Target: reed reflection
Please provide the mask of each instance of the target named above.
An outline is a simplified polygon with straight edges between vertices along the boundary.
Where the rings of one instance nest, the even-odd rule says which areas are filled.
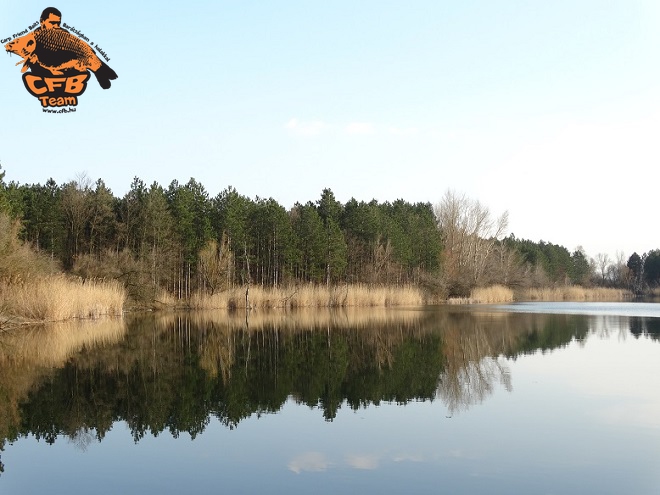
[[[127,328],[125,321],[120,319],[105,319],[92,321],[82,321],[78,320],[0,331],[0,452],[7,440],[12,441],[23,434],[20,427],[23,415],[22,405],[30,401],[30,396],[56,377],[70,359],[83,359],[84,353],[92,353],[101,346],[116,346],[125,336]],[[86,428],[74,420],[70,431],[74,436],[78,430]],[[4,467],[0,461],[0,474]]]

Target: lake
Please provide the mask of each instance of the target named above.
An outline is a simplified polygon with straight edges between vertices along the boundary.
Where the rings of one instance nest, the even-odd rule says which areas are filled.
[[[660,303],[527,303],[490,306],[438,307],[407,309],[234,314],[219,313],[155,314],[92,322],[76,322],[0,332],[0,492],[4,495],[45,493],[144,494],[192,493],[375,494],[609,494],[658,495],[660,483]]]

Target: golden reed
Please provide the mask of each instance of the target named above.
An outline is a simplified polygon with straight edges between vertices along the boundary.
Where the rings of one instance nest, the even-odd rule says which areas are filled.
[[[522,292],[518,299],[528,301],[574,301],[578,302],[583,301],[623,301],[631,298],[632,294],[627,290],[611,288],[586,288],[579,286],[565,286],[563,287],[534,289],[534,288],[527,289]]]
[[[499,285],[495,285],[493,286],[480,288],[476,288],[471,291],[470,297],[466,298],[451,298],[446,301],[450,304],[491,304],[509,302],[514,302],[514,293],[510,288]]]
[[[234,289],[211,295],[199,293],[195,294],[190,298],[189,305],[190,309],[227,309],[252,308],[271,309],[280,308],[285,309],[312,308],[417,306],[425,304],[425,298],[422,290],[411,286],[396,287],[372,286],[363,284],[332,286],[331,287],[308,284],[285,288],[266,288],[259,286],[250,286],[249,291],[244,287]]]
[[[512,289],[498,285],[474,289],[468,298],[450,298],[447,302],[451,304],[493,304],[517,301],[572,301],[576,302],[587,301],[624,301],[631,298],[631,294],[628,290],[609,288],[587,288],[579,286],[569,286],[545,288],[528,288],[515,293]]]
[[[116,281],[109,282],[92,280],[72,279],[59,275],[40,278],[35,277],[16,283],[8,283],[0,284],[0,312],[6,321],[14,319],[33,321],[60,321],[78,318],[97,318],[103,316],[117,316],[122,314],[126,295],[124,287]]]

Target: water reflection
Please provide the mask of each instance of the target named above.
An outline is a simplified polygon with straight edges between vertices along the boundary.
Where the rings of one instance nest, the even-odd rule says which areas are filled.
[[[214,313],[152,315],[102,323],[60,325],[8,332],[0,335],[0,445],[31,435],[52,444],[62,435],[83,452],[92,442],[102,441],[115,422],[126,422],[135,442],[147,435],[157,436],[168,430],[174,438],[185,432],[194,438],[206,429],[213,417],[232,430],[246,418],[280,411],[288,400],[320,410],[325,419],[332,422],[341,406],[356,410],[384,402],[443,401],[449,417],[485,400],[499,385],[510,391],[513,386],[507,360],[526,353],[547,352],[585,338],[590,331],[614,328],[604,316],[587,317],[573,314],[534,314],[446,309],[430,311],[325,311],[289,313],[254,313],[249,316]],[[288,468],[294,472],[326,470],[329,460],[312,451],[292,460]],[[660,337],[658,319],[624,317],[634,336]],[[367,470],[375,459],[357,455],[348,462]]]
[[[0,333],[0,452],[7,440],[11,441],[30,432],[22,432],[21,424],[24,415],[22,405],[30,395],[56,376],[70,359],[81,359],[83,354],[105,346],[116,346],[125,336],[127,328],[124,320],[101,320],[89,322],[76,321],[7,330]],[[78,431],[87,427],[75,420],[72,415],[68,431],[71,438],[75,438]],[[0,474],[4,469],[2,462],[0,462]],[[57,407],[62,408],[65,402],[60,402]]]
[[[644,336],[646,336],[660,341],[660,318],[632,318],[630,321],[630,332],[637,338]]]

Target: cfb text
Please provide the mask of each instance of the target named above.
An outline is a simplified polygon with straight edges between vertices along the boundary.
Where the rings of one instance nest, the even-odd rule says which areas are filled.
[[[43,77],[30,74],[25,74],[23,79],[26,87],[31,94],[38,97],[48,93],[56,95],[62,94],[71,95],[79,95],[86,89],[86,82],[90,74],[84,74],[68,77]]]

